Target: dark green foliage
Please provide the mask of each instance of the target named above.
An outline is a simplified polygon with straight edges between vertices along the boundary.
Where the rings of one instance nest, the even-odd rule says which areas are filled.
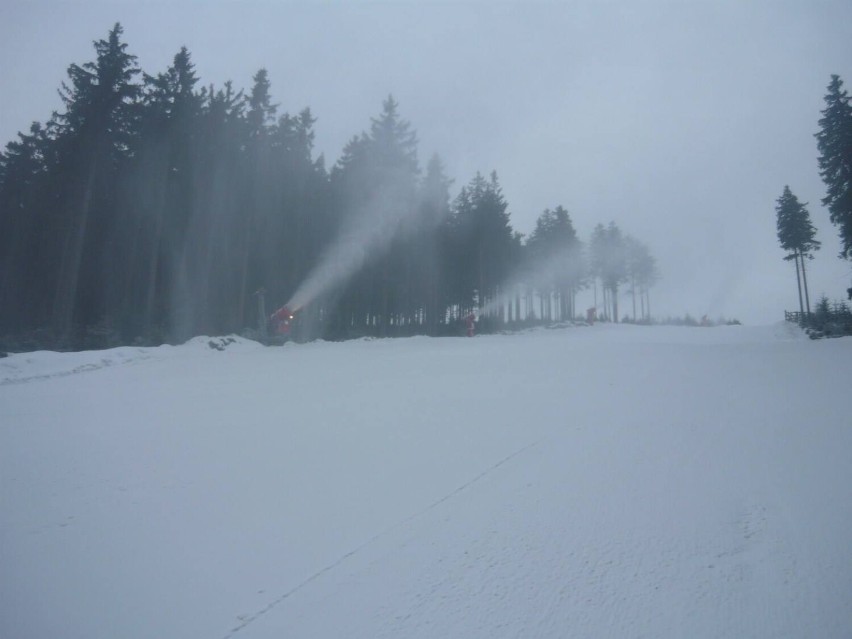
[[[113,243],[121,208],[121,185],[138,133],[141,87],[133,81],[139,70],[121,40],[122,28],[117,24],[104,40],[95,41],[96,60],[82,65],[71,64],[60,94],[66,109],[43,128],[34,127],[32,140],[22,139],[23,154],[8,146],[0,188],[3,224],[16,229],[7,242],[15,245],[23,238],[23,246],[8,248],[6,269],[0,301],[4,307],[18,309],[8,320],[12,327],[50,325],[62,341],[73,341],[84,337],[81,327],[101,322],[108,310],[104,291],[108,285],[106,275],[112,267]],[[34,175],[26,163],[36,157],[42,166]],[[19,180],[20,175],[29,173],[31,179]],[[34,157],[28,147],[38,151]]]
[[[812,259],[812,253],[820,248],[820,243],[815,238],[815,229],[812,224],[805,204],[800,202],[786,185],[782,194],[778,199],[776,205],[777,235],[782,248],[789,253],[783,259],[795,261],[799,290],[800,310],[810,312],[810,308],[805,263],[805,258]],[[805,304],[802,303],[802,286],[805,293]]]
[[[801,323],[810,337],[814,339],[852,335],[852,312],[846,302],[831,302],[824,294],[818,301],[812,314],[802,317]]]
[[[484,307],[493,300],[497,299],[513,266],[512,259],[515,239],[509,221],[508,205],[503,196],[496,173],[492,172],[488,180],[478,172],[468,185],[464,186],[454,201],[451,225],[451,267],[454,273],[451,301],[455,314],[462,317],[478,307]]]
[[[534,289],[538,293],[541,318],[548,321],[558,321],[573,320],[577,314],[575,308],[575,297],[578,290],[584,285],[586,272],[582,244],[578,238],[569,214],[561,205],[552,210],[547,209],[537,218],[536,227],[525,245],[525,255],[526,267],[529,274],[527,295]]]
[[[569,319],[575,315],[574,295],[585,283],[587,265],[570,217],[561,206],[545,212],[526,245],[513,228],[497,175],[476,175],[453,200],[442,163],[435,155],[421,176],[415,132],[389,96],[365,133],[353,137],[330,172],[313,150],[315,120],[309,109],[279,115],[266,70],[258,70],[246,95],[227,82],[221,87],[202,87],[189,52],[182,47],[166,70],[153,76],[140,72],[116,24],[105,39],[94,42],[95,61],[71,65],[61,91],[64,109],[45,124],[35,123],[0,153],[0,334],[7,349],[86,348],[181,341],[193,335],[230,333],[265,326],[255,291],[264,288],[268,312],[287,301],[323,260],[333,260],[334,241],[356,228],[369,227],[362,257],[344,280],[306,304],[295,324],[294,338],[463,333],[462,317],[482,309],[480,329],[493,330],[535,319],[533,294],[556,304],[538,319]],[[599,274],[615,295],[627,273],[624,258],[605,258]],[[553,263],[545,275],[520,268],[549,260]],[[629,272],[648,287],[654,280],[634,264]],[[611,224],[608,241],[619,242],[620,232]]]
[[[701,319],[697,319],[689,314],[679,317],[668,317],[657,320],[650,320],[648,323],[659,325],[686,326],[691,327],[738,326],[742,325],[738,319],[730,319],[722,317],[711,319],[705,315]]]
[[[848,259],[852,257],[852,104],[839,76],[832,75],[825,100],[826,106],[822,113],[823,117],[819,120],[820,130],[816,135],[818,143],[820,173],[827,188],[827,193],[821,202],[829,208],[831,222],[838,227],[842,244],[841,257]]]
[[[816,231],[811,222],[805,203],[801,203],[786,185],[782,194],[778,199],[776,207],[778,240],[781,246],[789,254],[784,258],[791,261],[797,254],[810,257],[812,253],[820,248],[820,242],[814,239]]]
[[[344,290],[337,292],[339,298],[333,309],[330,334],[336,337],[346,337],[365,334],[383,336],[408,334],[420,325],[421,300],[414,298],[415,255],[411,249],[418,205],[419,171],[416,136],[409,123],[399,117],[397,103],[391,96],[383,102],[383,110],[379,117],[372,119],[370,131],[352,139],[345,149],[343,156],[332,171],[330,180],[331,210],[336,226],[334,235],[353,234],[365,236],[364,250],[369,252],[363,261],[363,268],[352,275]]]

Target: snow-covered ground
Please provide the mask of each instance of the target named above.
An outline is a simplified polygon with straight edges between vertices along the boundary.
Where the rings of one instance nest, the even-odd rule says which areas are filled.
[[[217,351],[202,337],[180,347],[132,348],[74,354],[28,353],[0,361],[0,638],[247,638],[744,637],[847,638],[852,629],[852,338],[811,342],[791,327],[654,328],[604,325],[474,338],[371,340],[267,348],[239,339]]]

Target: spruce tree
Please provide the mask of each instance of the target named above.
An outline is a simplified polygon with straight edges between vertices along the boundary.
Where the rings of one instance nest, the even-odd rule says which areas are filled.
[[[660,278],[655,259],[646,245],[638,240],[633,240],[630,252],[629,265],[633,286],[638,288],[640,296],[640,315],[644,321],[650,321],[650,289]]]
[[[450,201],[449,188],[452,182],[445,174],[443,164],[437,155],[433,155],[427,165],[426,172],[420,188],[418,217],[419,227],[414,239],[413,248],[418,269],[417,282],[417,296],[422,304],[424,329],[427,335],[436,336],[443,314],[440,310],[447,301],[442,291],[446,274],[442,266],[449,256],[446,244],[448,239],[448,224],[450,213]]]
[[[593,231],[590,244],[592,273],[601,280],[604,300],[603,304],[606,315],[618,323],[618,291],[620,284],[626,281],[628,276],[627,252],[623,234],[619,228],[613,221],[605,228],[599,223]]]
[[[492,172],[488,180],[479,173],[460,192],[453,204],[452,237],[454,260],[457,282],[455,301],[461,316],[474,310],[476,304],[482,309],[501,292],[501,287],[513,266],[512,261],[515,251],[515,241],[507,205],[496,172]],[[500,309],[494,308],[493,315],[498,322],[501,316]]]
[[[852,258],[852,104],[839,76],[832,75],[827,94],[824,99],[826,104],[819,122],[820,130],[816,135],[818,143],[820,173],[828,192],[821,202],[829,209],[831,222],[838,227],[842,245],[840,257],[847,259]]]
[[[194,89],[198,81],[189,51],[184,47],[174,56],[172,65],[163,73],[153,76],[144,73],[145,85],[141,114],[140,137],[133,160],[131,177],[132,195],[129,207],[131,218],[124,226],[125,236],[119,244],[125,251],[126,273],[116,273],[114,278],[120,299],[116,302],[122,310],[128,328],[134,336],[143,336],[147,339],[163,338],[169,330],[175,304],[174,275],[180,268],[191,217],[196,208],[197,162],[201,115],[204,97]]]
[[[63,215],[64,236],[53,311],[54,326],[59,333],[69,337],[74,324],[87,325],[100,320],[105,312],[104,303],[105,280],[110,268],[104,251],[116,208],[118,175],[129,156],[137,130],[138,103],[142,88],[133,80],[140,71],[136,64],[136,57],[126,52],[127,45],[121,41],[122,27],[116,23],[105,40],[95,41],[96,60],[82,65],[73,64],[68,68],[69,84],[64,83],[60,94],[65,105],[65,112],[56,116],[58,141],[63,173],[59,209]]]
[[[800,310],[810,314],[810,309],[804,258],[812,259],[814,251],[820,249],[820,243],[815,238],[816,231],[811,222],[805,203],[801,203],[791,191],[789,186],[785,186],[782,195],[778,198],[776,206],[778,239],[782,249],[788,252],[784,260],[795,260],[798,283],[800,268],[802,283],[805,295],[805,303],[803,309],[800,287]]]
[[[338,335],[361,334],[365,331],[382,336],[398,333],[401,325],[409,325],[414,306],[411,294],[411,283],[414,270],[410,248],[411,236],[416,229],[417,198],[419,181],[416,134],[408,122],[400,118],[396,101],[390,96],[383,102],[381,115],[371,119],[371,130],[351,139],[331,174],[330,181],[332,204],[337,221],[337,237],[357,235],[363,244],[364,259],[351,267],[359,270],[350,279],[338,305],[336,328]]]
[[[565,320],[575,317],[574,297],[582,282],[584,269],[582,257],[582,246],[578,238],[569,214],[561,205],[552,210],[546,209],[537,219],[536,226],[527,243],[529,262],[526,269],[536,279],[530,284],[539,291],[540,312],[543,319],[554,320]],[[555,313],[553,306],[554,300],[556,307]]]
[[[18,139],[9,143],[0,155],[0,310],[0,332],[5,333],[50,324],[50,304],[53,296],[61,244],[55,221],[56,212],[55,159],[56,144],[51,129],[35,122],[28,133],[18,133]]]

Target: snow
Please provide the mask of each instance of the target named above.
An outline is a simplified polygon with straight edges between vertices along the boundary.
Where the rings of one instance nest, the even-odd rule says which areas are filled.
[[[122,348],[96,352],[16,354],[0,362],[0,637],[20,638],[279,637],[753,637],[848,637],[852,623],[852,407],[852,338],[811,342],[793,326],[677,328],[602,325],[468,338],[373,340],[264,347],[240,338],[197,338],[179,347]]]

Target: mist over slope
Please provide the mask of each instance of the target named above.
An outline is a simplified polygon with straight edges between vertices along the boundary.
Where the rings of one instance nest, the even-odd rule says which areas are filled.
[[[852,338],[812,342],[791,326],[678,328],[607,325],[461,339],[366,340],[266,348],[244,340],[196,339],[182,346],[78,353],[26,353],[0,360],[0,636],[18,637],[497,637],[536,636],[844,637],[852,625],[852,550],[847,539],[852,516],[852,431],[848,401]]]

